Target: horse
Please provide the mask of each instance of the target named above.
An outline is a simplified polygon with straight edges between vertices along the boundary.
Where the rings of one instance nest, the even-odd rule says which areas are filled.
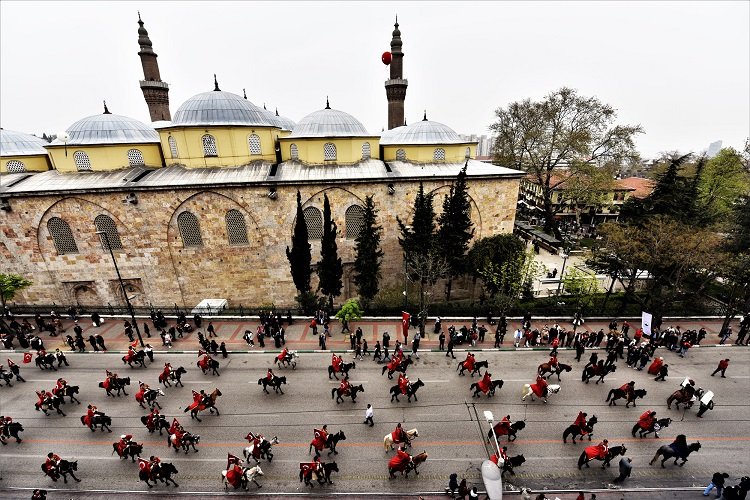
[[[393,445],[399,443],[394,443],[392,437],[392,433],[388,433],[388,434],[384,436],[384,442],[383,440],[384,448],[386,453],[393,450]],[[407,439],[406,444],[411,447],[411,440],[419,437],[418,430],[416,428],[406,431]]]
[[[479,373],[481,368],[488,369],[489,364],[487,360],[481,360],[483,361],[478,361],[474,363],[474,369],[471,371],[470,376],[473,377],[473,375]],[[459,362],[456,370],[459,371],[459,376],[463,376],[466,369],[464,366],[464,361]]]
[[[511,424],[507,434],[509,442],[514,441],[516,437],[517,432],[524,429],[526,425],[524,421],[518,421]],[[495,437],[492,428],[488,433],[488,443],[491,443],[493,438]]]
[[[507,472],[511,472],[511,475],[515,475],[514,468],[521,465],[525,462],[525,458],[522,454],[511,457],[504,461],[502,468],[501,476]]]
[[[124,364],[128,364],[133,369],[133,362],[145,369],[145,351],[142,349],[133,354],[129,360],[128,360],[126,355],[121,358]]]
[[[23,427],[20,423],[16,422],[12,422],[9,424],[5,424],[2,428],[0,435],[0,443],[6,446],[8,438],[12,437],[15,438],[17,443],[21,443],[22,439],[19,437],[19,433],[24,431]]]
[[[635,437],[637,431],[639,435],[642,438],[651,433],[654,433],[654,438],[659,438],[658,431],[667,427],[671,424],[672,420],[671,418],[664,418],[656,421],[652,424],[650,428],[645,430],[640,428],[640,426],[637,422],[634,426],[632,430],[632,436]]]
[[[532,401],[534,401],[534,391],[531,384],[524,384],[522,391],[522,401],[524,401],[526,397],[530,396]],[[551,384],[547,386],[548,395],[555,394],[559,392],[562,386],[555,384]],[[546,397],[541,398],[545,404],[547,401]]]
[[[419,388],[425,385],[419,378],[415,383],[409,384],[406,395],[410,404],[411,398],[414,397],[415,401],[418,401],[416,394]],[[395,401],[400,402],[397,395],[401,394],[401,390],[398,384],[390,388],[391,402]]]
[[[609,406],[616,405],[616,399],[627,398],[626,409],[632,403],[635,408],[636,405],[636,400],[639,398],[643,398],[647,393],[647,391],[643,389],[637,389],[633,391],[632,395],[622,390],[618,388],[609,391],[607,398],[604,402],[609,402]]]
[[[576,436],[580,435],[582,440],[583,435],[579,426],[575,425],[571,425],[566,428],[563,434],[563,439],[564,443],[567,443],[567,437],[572,436],[572,440],[575,445],[576,442]],[[588,420],[585,427],[586,432],[588,436],[588,439],[590,442],[593,434],[593,427],[598,421],[597,417],[593,414]]]
[[[156,484],[157,479],[167,484],[173,483],[176,488],[178,485],[171,476],[178,473],[178,471],[174,465],[170,463],[162,462],[153,466],[151,475],[144,470],[139,470],[139,478],[141,481],[145,481],[149,488],[154,487],[149,482],[150,479]]]
[[[202,420],[198,417],[198,413],[203,410],[208,409],[211,414],[213,414],[215,409],[217,416],[221,415],[218,409],[215,405],[217,399],[222,395],[221,391],[216,387],[213,392],[209,396],[209,401],[204,404],[202,403],[196,406],[194,409],[190,410],[191,419],[196,419],[199,423]],[[189,406],[182,411],[187,412],[189,408]]]
[[[200,361],[198,361],[196,365],[200,368],[203,374],[206,374],[211,369],[213,375],[220,376],[218,370],[220,365],[218,361],[214,359],[208,359],[205,368],[201,366]]]
[[[71,405],[74,401],[79,405],[82,403],[74,395],[79,393],[79,386],[70,386],[66,385],[63,389],[60,395],[62,399],[62,403],[64,404],[64,397],[66,396],[70,398]]]
[[[170,428],[170,424],[169,424],[164,416],[160,414],[153,422],[153,429],[149,429],[149,433],[153,433],[158,429],[161,437],[163,430],[167,430]],[[140,420],[143,424],[143,425],[148,427],[148,416],[142,416]]]
[[[349,395],[351,396],[353,404],[356,401],[356,396],[358,392],[364,392],[363,385],[351,385]],[[337,387],[332,389],[332,399],[335,397],[337,404],[344,401],[342,392],[340,388]]]
[[[740,484],[725,487],[722,494],[725,500],[744,500],[746,497],[748,491],[750,491],[750,477],[745,476],[740,479]]]
[[[538,366],[538,374],[542,376],[549,371],[549,375],[545,376],[548,380],[554,373],[558,377],[558,381],[560,381],[560,375],[563,371],[565,372],[569,372],[572,370],[572,366],[566,364],[558,363],[554,368],[548,363],[543,363]]]
[[[69,461],[61,459],[56,467],[49,469],[43,463],[41,466],[42,471],[56,482],[61,475],[63,478],[65,483],[67,484],[67,476],[69,473],[76,482],[82,481],[76,477],[74,473],[77,469],[77,461]]]
[[[349,369],[356,369],[356,365],[355,361],[350,363],[342,363],[341,365],[340,372],[344,374],[344,376],[348,376]],[[338,381],[337,373],[334,369],[333,365],[329,365],[328,370],[329,380],[333,374],[333,377]]]
[[[117,453],[120,458],[126,459],[129,457],[131,458],[133,463],[135,463],[135,458],[136,456],[140,457],[140,455],[143,450],[143,445],[138,443],[132,442],[126,445],[122,453],[120,453],[117,441],[113,445],[113,450],[112,454]]]
[[[417,476],[419,475],[418,466],[426,461],[429,455],[424,451],[417,455],[412,456],[412,460],[407,464],[404,473],[405,476],[408,477],[408,473],[413,470]]]
[[[492,380],[486,397],[490,397],[494,396],[496,390],[502,388],[504,381],[502,380]],[[478,383],[472,383],[470,386],[470,390],[474,390],[474,393],[472,397],[480,397],[481,392],[482,392],[480,388]]]
[[[120,377],[114,377],[111,381],[109,387],[106,391],[107,396],[113,396],[112,391],[117,390],[117,395],[119,398],[121,391],[125,396],[129,396],[125,390],[126,386],[130,385],[130,377],[118,378]],[[104,383],[100,382],[98,387],[104,388]]]
[[[11,372],[5,371],[0,365],[0,380],[3,380],[8,387],[12,387],[12,383],[13,375]]]
[[[261,485],[257,482],[256,478],[264,475],[260,467],[256,465],[255,467],[242,467],[242,472],[240,478],[240,486],[246,491],[250,482],[252,482],[258,487],[256,488],[261,488]],[[228,470],[222,470],[222,480],[224,484],[225,490],[228,489],[229,484],[227,477]]]
[[[170,370],[168,377],[164,378],[161,373],[159,376],[159,382],[163,383],[164,387],[171,387],[170,381],[174,381],[176,386],[180,386],[184,387],[181,381],[181,376],[186,373],[186,369],[181,366],[176,369]]]
[[[139,401],[139,405],[143,408],[147,408],[143,404],[143,402],[146,402],[149,408],[153,410],[156,405],[161,409],[161,405],[156,400],[158,396],[163,396],[166,394],[159,388],[154,389],[150,388],[143,393],[142,401]]]
[[[685,408],[690,409],[693,405],[695,401],[699,400],[702,395],[703,391],[702,389],[698,389],[692,395],[682,389],[681,389],[674,392],[667,400],[667,408],[671,409],[672,402],[676,404],[676,408],[679,409],[679,404],[684,404]]]
[[[619,446],[610,447],[608,451],[607,456],[603,459],[602,469],[611,466],[610,461],[620,455],[625,455],[627,450],[623,443],[623,445]],[[602,460],[601,458],[596,457],[589,459],[587,455],[585,449],[579,458],[578,463],[578,469],[581,470],[582,466],[585,465],[589,467],[588,463],[593,460]]]
[[[89,427],[93,433],[97,426],[101,426],[101,432],[104,432],[105,428],[110,434],[112,431],[110,427],[112,423],[112,419],[109,416],[96,412],[91,420],[91,424]],[[85,422],[86,415],[80,417],[80,420],[83,425],[86,425]]]
[[[664,445],[659,448],[649,464],[649,465],[653,465],[660,455],[664,457],[661,463],[662,468],[665,468],[665,462],[671,458],[675,458],[674,464],[677,465],[677,460],[682,459],[682,461],[679,465],[681,468],[687,462],[687,458],[692,452],[696,452],[700,450],[701,446],[700,442],[696,442],[689,445],[685,454],[683,455],[678,454],[670,445]]]
[[[589,366],[585,368],[582,373],[582,381],[588,383],[591,378],[598,376],[600,378],[596,381],[596,385],[597,384],[604,381],[604,377],[610,373],[614,373],[616,370],[616,365],[606,365],[601,372],[593,366]]]
[[[64,403],[63,396],[56,395],[49,398],[45,398],[41,405],[35,403],[36,410],[39,411],[41,410],[45,415],[45,416],[49,416],[48,410],[54,408],[57,414],[64,416],[66,415],[59,406]]]
[[[316,470],[312,470],[309,476],[304,473],[303,466],[308,465],[305,463],[300,463],[300,470],[299,477],[301,483],[304,479],[304,484],[313,487],[311,480],[313,473],[319,485],[328,484],[334,485],[333,484],[330,478],[332,472],[339,472],[339,470],[336,462],[326,463],[321,462],[322,470],[322,474]]]
[[[395,372],[406,373],[408,366],[414,363],[410,355],[400,361],[396,366],[391,363],[389,363],[382,368],[381,377],[387,370],[388,374],[388,379],[392,379]]]
[[[284,394],[283,390],[281,389],[281,385],[285,385],[287,381],[285,376],[278,377],[274,375],[271,381],[264,377],[258,380],[258,385],[263,385],[263,390],[266,394],[270,394],[267,389],[268,385],[269,386],[273,387],[276,394]]]
[[[290,350],[285,357],[280,361],[277,356],[275,359],[275,362],[279,368],[291,366],[293,370],[295,369],[297,364],[296,360],[300,357],[296,350]]]
[[[195,435],[187,431],[181,438],[181,444],[180,447],[176,447],[170,438],[170,447],[174,447],[175,451],[178,452],[181,446],[186,455],[192,445],[194,452],[199,452],[196,446],[200,440],[200,435]]]
[[[56,359],[55,355],[51,353],[48,353],[44,355],[38,355],[35,359],[35,364],[42,370],[48,369],[52,369],[53,371],[57,371],[57,369],[54,365]]]
[[[270,441],[263,438],[257,447],[252,445],[243,449],[243,455],[248,462],[251,456],[256,461],[256,465],[260,463],[260,459],[266,458],[270,463],[273,459],[272,446],[279,443],[279,439],[275,435]]]
[[[339,454],[336,450],[336,446],[339,441],[347,440],[343,430],[339,430],[336,434],[328,434],[324,448],[329,449],[328,455],[335,454]],[[320,456],[320,450],[316,447],[313,447],[317,440],[313,440],[310,444],[308,454],[315,448],[316,453],[315,456],[318,457]]]

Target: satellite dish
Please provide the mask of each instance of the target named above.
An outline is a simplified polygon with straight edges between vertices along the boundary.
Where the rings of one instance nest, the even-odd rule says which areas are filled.
[[[57,134],[57,139],[64,143],[67,143],[70,139],[70,137],[68,133],[66,132],[61,132]]]

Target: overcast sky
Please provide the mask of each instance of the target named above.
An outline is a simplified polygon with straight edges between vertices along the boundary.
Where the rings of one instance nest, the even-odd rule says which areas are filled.
[[[138,82],[143,76],[137,52],[137,9],[141,13],[159,60],[162,79],[169,83],[172,114],[190,96],[213,89],[213,73],[217,73],[221,89],[241,94],[244,87],[250,100],[297,121],[310,112],[323,108],[328,94],[332,107],[353,114],[374,134],[387,124],[387,104],[383,85],[389,70],[379,59],[389,47],[394,18],[398,14],[404,49],[404,77],[410,80],[406,100],[407,122],[418,121],[426,108],[429,118],[449,125],[460,133],[487,133],[496,109],[525,98],[539,99],[552,90],[568,85],[616,107],[620,124],[641,124],[646,132],[636,143],[645,158],[666,150],[701,151],[716,139],[740,149],[750,133],[750,2],[443,2],[150,2],[18,2],[0,1],[0,126],[31,133],[60,132],[82,117],[100,113],[105,98],[112,112],[148,121],[148,113]]]

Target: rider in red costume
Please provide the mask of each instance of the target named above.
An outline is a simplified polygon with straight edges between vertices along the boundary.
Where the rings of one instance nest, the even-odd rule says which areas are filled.
[[[650,430],[653,425],[656,421],[656,412],[651,410],[646,410],[639,418],[638,425],[641,429],[646,430]]]
[[[501,436],[509,434],[511,428],[512,422],[510,419],[510,415],[506,415],[499,423],[495,425],[494,430],[496,436]]]
[[[125,362],[128,363],[132,361],[136,353],[135,349],[133,346],[129,346],[128,351],[125,356]]]
[[[548,365],[549,363],[550,368],[555,369],[558,367],[558,360],[556,355],[552,355],[549,360]]]
[[[323,472],[323,467],[319,457],[316,456],[313,460],[313,462],[305,463],[301,463],[300,467],[303,473],[303,477],[309,481],[311,478],[313,471],[319,474]]]
[[[48,454],[44,464],[45,472],[49,474],[52,469],[56,470],[61,459],[59,456],[51,452]],[[53,480],[57,480],[53,478]]]
[[[475,357],[473,353],[469,352],[464,362],[463,363],[463,368],[469,372],[473,372],[474,371],[475,361]]]
[[[162,382],[169,379],[170,375],[171,375],[172,367],[170,363],[165,363],[164,369],[159,377],[159,381]]]
[[[58,378],[55,386],[52,390],[52,395],[57,395],[61,393],[65,388],[67,386],[67,382],[62,378]]]
[[[286,358],[289,352],[287,346],[286,348],[285,346],[279,355],[278,354],[276,359],[280,362],[283,362]]]
[[[403,373],[399,373],[398,385],[400,390],[403,395],[406,395],[410,384],[408,377],[408,376]]]
[[[391,458],[388,465],[389,469],[396,471],[401,471],[405,470],[406,466],[412,461],[412,457],[405,450],[405,445],[403,445],[397,449],[395,456]]]
[[[107,370],[106,371],[106,377],[102,384],[102,385],[105,390],[109,390],[112,385],[113,381],[117,378],[116,374]]]
[[[623,385],[619,388],[626,394],[627,399],[631,399],[633,397],[634,391],[635,382],[634,381],[630,381],[630,382]]]
[[[117,445],[118,453],[121,457],[124,452],[126,447],[130,444],[133,436],[129,434],[125,435],[121,435],[120,439]]]
[[[171,435],[178,431],[182,429],[181,425],[175,417],[168,431],[169,434]]]
[[[485,374],[482,379],[478,382],[478,386],[481,391],[485,393],[486,393],[490,390],[492,383],[491,374],[487,371],[486,370]]]
[[[175,448],[179,448],[182,444],[182,439],[186,432],[184,430],[181,425],[176,427],[174,432],[170,434],[170,440],[172,444],[173,444]]]
[[[602,459],[603,460],[605,459],[607,455],[609,450],[608,445],[608,440],[605,439],[597,445],[596,446],[596,447],[598,451],[598,458]]]
[[[152,432],[154,431],[156,423],[160,415],[158,408],[154,407],[150,413],[147,418],[146,425],[148,430]]]
[[[548,384],[545,378],[540,375],[538,375],[536,380],[536,384],[538,388],[539,392],[538,396],[542,397],[546,397],[548,394]]]
[[[266,377],[265,377],[267,382],[271,382],[273,380],[274,374],[272,369],[270,368],[268,368]]]
[[[349,381],[347,376],[342,379],[340,383],[339,391],[344,395],[350,395],[351,389],[351,385]]]
[[[587,430],[587,413],[580,411],[573,425],[579,428],[581,436],[588,434]]]
[[[404,443],[408,445],[409,441],[408,436],[406,432],[403,428],[401,423],[398,423],[394,430],[391,434],[391,438],[394,444]]]
[[[334,353],[332,355],[332,361],[331,363],[333,367],[333,371],[337,373],[341,371],[341,366],[342,368],[343,361],[342,357],[339,356]]]
[[[135,399],[140,403],[143,401],[145,392],[146,392],[150,389],[149,385],[143,382],[139,382],[139,390],[135,395]]]
[[[228,458],[226,478],[229,483],[235,488],[238,488],[241,484],[242,477],[243,471],[241,466],[242,460],[238,457],[228,454]]]
[[[503,446],[498,453],[493,454],[489,461],[491,461],[497,465],[500,466],[498,462],[501,457],[503,461],[504,464],[508,459],[507,450],[507,446]]]

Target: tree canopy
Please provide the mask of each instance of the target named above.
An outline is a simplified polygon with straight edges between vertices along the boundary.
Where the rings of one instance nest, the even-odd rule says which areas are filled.
[[[362,229],[355,240],[354,282],[358,289],[359,294],[366,306],[375,297],[379,289],[380,271],[384,253],[380,247],[382,232],[382,227],[377,224],[377,210],[374,205],[373,196],[366,196],[363,211]]]
[[[336,238],[337,230],[336,224],[332,219],[330,203],[328,196],[324,193],[323,228],[323,233],[321,241],[321,259],[317,265],[317,273],[319,277],[319,286],[324,295],[328,297],[329,301],[329,306],[332,306],[333,298],[339,296],[343,287],[342,279],[343,273],[342,259],[338,255]]]
[[[32,285],[33,282],[17,274],[12,274],[0,273],[0,301],[2,302],[2,306],[5,307],[7,301],[13,300],[17,292]]]
[[[287,246],[286,253],[290,265],[292,278],[296,288],[301,295],[310,292],[310,279],[312,274],[311,261],[311,246],[308,239],[308,232],[302,207],[300,191],[297,191],[297,205],[296,216],[291,249]]]

